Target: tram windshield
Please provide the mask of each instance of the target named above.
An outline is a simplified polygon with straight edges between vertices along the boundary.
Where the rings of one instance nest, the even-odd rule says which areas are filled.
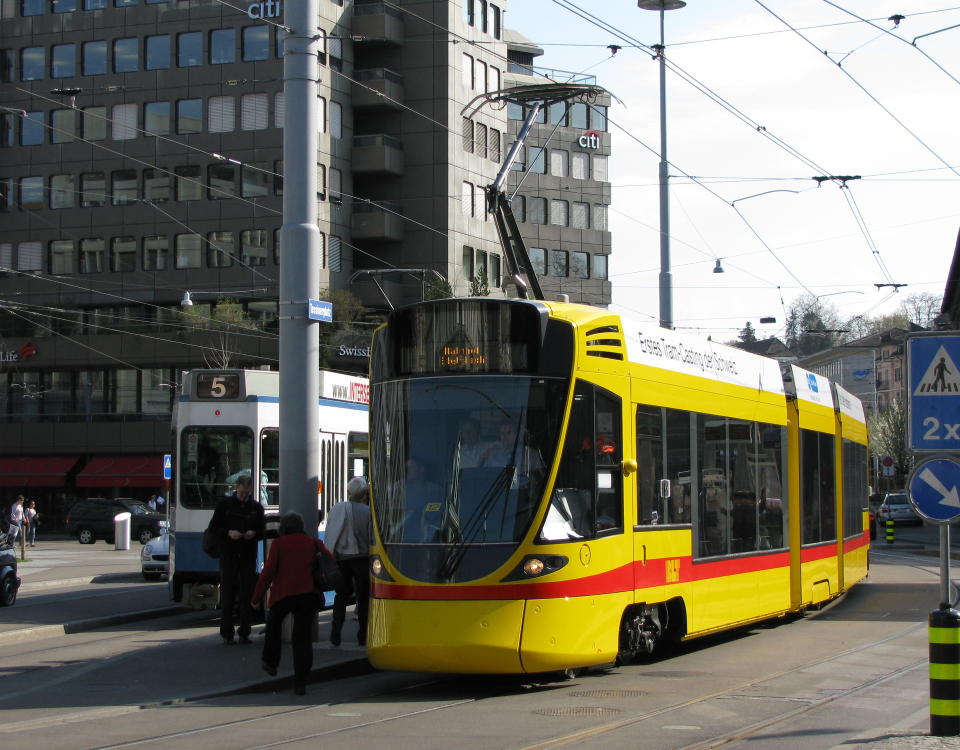
[[[547,475],[558,442],[568,380],[557,378],[490,376],[463,376],[452,378],[428,378],[382,382],[374,387],[380,390],[372,400],[371,429],[378,437],[371,446],[375,506],[379,533],[385,545],[515,545],[524,535],[543,495]],[[439,560],[439,567],[455,567],[455,556]],[[440,578],[448,578],[453,569],[439,572]]]
[[[250,474],[253,461],[253,435],[251,429],[244,427],[187,427],[181,434],[179,465],[180,469],[180,485],[179,500],[185,508],[214,508],[221,499],[232,492],[237,476],[244,473]]]

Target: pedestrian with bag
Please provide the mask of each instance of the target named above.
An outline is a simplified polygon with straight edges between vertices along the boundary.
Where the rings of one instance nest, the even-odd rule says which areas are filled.
[[[320,603],[312,575],[313,560],[319,554],[333,557],[321,541],[306,534],[302,515],[290,510],[282,516],[279,526],[279,537],[272,541],[266,561],[250,601],[251,606],[258,607],[269,587],[270,592],[265,637],[262,653],[262,669],[270,675],[276,675],[281,656],[282,624],[287,615],[293,615],[292,647],[294,670],[294,694],[303,695],[313,660],[312,631]]]
[[[333,505],[329,511],[325,535],[327,548],[333,553],[344,579],[344,584],[336,589],[332,615],[330,641],[333,646],[340,646],[342,629],[345,620],[347,600],[355,593],[358,628],[357,643],[363,647],[366,643],[370,583],[369,574],[369,553],[371,534],[371,515],[369,507],[369,486],[362,477],[354,477],[347,484],[347,500]]]
[[[220,594],[221,616],[220,633],[226,646],[235,644],[234,607],[238,608],[239,616],[236,633],[241,644],[249,644],[253,613],[250,603],[256,580],[256,565],[259,542],[264,538],[265,518],[263,506],[252,497],[252,476],[242,474],[236,478],[234,494],[220,501],[215,509],[205,536],[213,537],[219,544]]]
[[[27,508],[23,511],[24,515],[24,521],[26,533],[26,540],[30,547],[35,547],[36,531],[39,525],[39,515],[36,509],[36,500],[30,500]]]
[[[9,517],[9,528],[8,535],[11,541],[17,540],[21,535],[24,522],[24,507],[23,509],[24,497],[19,494],[11,507]]]

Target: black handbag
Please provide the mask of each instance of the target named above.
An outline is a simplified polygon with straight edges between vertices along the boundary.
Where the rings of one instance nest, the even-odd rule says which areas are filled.
[[[208,556],[214,559],[219,559],[221,552],[221,538],[218,529],[208,526],[203,533],[202,538],[202,548],[204,553]]]
[[[334,591],[343,587],[344,583],[344,578],[337,562],[322,552],[318,552],[314,557],[312,564],[311,572],[315,589],[320,592]]]

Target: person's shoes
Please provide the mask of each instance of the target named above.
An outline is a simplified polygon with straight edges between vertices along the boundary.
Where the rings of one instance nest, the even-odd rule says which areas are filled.
[[[247,636],[240,636],[238,640],[241,645],[248,645],[252,644],[252,640]]]
[[[336,647],[340,646],[341,642],[341,636],[338,634],[330,634],[330,642],[332,646]]]
[[[265,660],[262,664],[262,668],[264,672],[271,676],[277,676],[277,668],[268,664]]]
[[[305,695],[306,691],[305,685],[301,684],[296,684],[293,691],[295,695]]]
[[[233,636],[228,637],[224,636],[223,641],[224,645],[235,645],[236,643]]]

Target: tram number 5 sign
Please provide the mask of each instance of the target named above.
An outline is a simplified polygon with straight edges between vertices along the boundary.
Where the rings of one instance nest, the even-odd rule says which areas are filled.
[[[907,338],[908,392],[908,404],[909,424],[907,449],[914,451],[960,452],[960,352],[960,335],[926,334],[916,334]]]

